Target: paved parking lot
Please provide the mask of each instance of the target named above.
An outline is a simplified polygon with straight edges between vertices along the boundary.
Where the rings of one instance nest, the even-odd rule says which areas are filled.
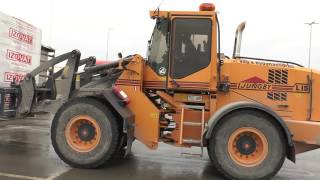
[[[199,148],[187,149],[173,148],[162,143],[157,151],[150,151],[138,142],[134,142],[133,153],[126,159],[119,159],[111,164],[95,170],[86,170],[70,168],[59,159],[52,148],[49,135],[50,121],[45,118],[30,118],[32,119],[20,120],[0,121],[0,180],[49,180],[53,179],[60,180],[73,179],[80,180],[93,179],[98,180],[102,179],[133,180],[141,180],[145,179],[160,180],[164,179],[167,180],[175,179],[184,180],[193,180],[197,179],[210,180],[222,180],[211,165],[207,155],[201,158],[197,156],[183,155],[180,153],[199,153]],[[320,150],[317,150],[297,156],[297,165],[287,162],[280,172],[274,179],[277,180],[315,180],[320,179]]]

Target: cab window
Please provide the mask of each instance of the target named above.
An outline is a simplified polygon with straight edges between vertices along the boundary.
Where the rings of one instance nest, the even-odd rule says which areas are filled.
[[[206,67],[210,64],[211,56],[211,27],[212,23],[210,19],[175,19],[173,22],[173,49],[171,65],[172,65],[171,73],[172,79],[178,79],[183,78],[196,72]]]
[[[162,20],[158,22],[157,22],[154,29],[150,42],[148,53],[148,63],[151,68],[159,75],[164,77],[167,73],[168,59],[169,59],[168,50],[168,40],[167,36],[168,32],[168,20]]]

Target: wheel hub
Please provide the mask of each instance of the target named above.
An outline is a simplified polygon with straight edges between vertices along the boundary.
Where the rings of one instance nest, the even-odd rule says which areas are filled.
[[[240,153],[244,155],[249,155],[253,153],[256,149],[256,143],[254,139],[250,136],[249,135],[246,135],[242,136],[237,140],[236,145],[237,148]]]
[[[247,167],[251,167],[256,166],[260,164],[264,161],[267,156],[268,152],[268,142],[264,134],[259,130],[255,128],[251,127],[243,127],[234,131],[229,138],[228,143],[228,151],[231,158],[235,163],[241,166]]]
[[[95,129],[91,124],[87,123],[83,123],[83,125],[82,123],[78,129],[78,135],[80,139],[80,140],[85,141],[90,141],[94,138],[95,134],[96,134]]]
[[[74,150],[78,152],[88,152],[92,150],[99,144],[101,135],[101,131],[98,122],[93,118],[87,115],[80,115],[71,119],[68,123],[65,130],[65,135],[68,145]]]

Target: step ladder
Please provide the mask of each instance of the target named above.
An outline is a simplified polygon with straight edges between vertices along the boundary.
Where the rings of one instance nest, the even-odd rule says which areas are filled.
[[[203,157],[203,139],[205,124],[205,106],[193,105],[183,105],[181,109],[180,129],[180,131],[179,144],[181,145],[185,143],[190,144],[200,144],[201,152],[200,154],[184,153],[181,149],[181,154],[192,155],[200,155],[200,157]],[[196,127],[200,126],[201,128],[201,130],[200,139],[186,139],[183,137],[184,127],[185,126],[192,126]],[[197,122],[185,121],[185,111],[186,109],[190,109],[201,110],[201,122]]]

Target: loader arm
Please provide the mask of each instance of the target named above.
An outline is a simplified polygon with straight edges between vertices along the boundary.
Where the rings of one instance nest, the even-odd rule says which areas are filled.
[[[94,66],[96,62],[96,58],[93,56],[90,57],[85,59],[81,59],[79,62],[79,66],[78,64],[79,67],[83,65],[85,65],[85,68],[88,67]],[[53,78],[55,79],[61,76],[63,72],[64,69],[60,69],[60,70],[53,74]]]
[[[78,67],[83,66],[81,65],[85,65],[84,68],[86,68],[90,67],[95,66],[96,60],[97,59],[93,56],[89,56],[91,57],[85,59],[81,59],[78,65]],[[81,85],[80,86],[84,85],[91,81],[91,79],[92,75],[84,72],[83,73],[79,73],[81,81]],[[54,80],[61,76],[63,73],[64,69],[60,69],[59,71],[53,74],[52,79],[54,79]]]
[[[75,77],[74,76],[77,71],[79,64],[81,54],[78,50],[74,50],[70,52],[57,57],[52,59],[46,63],[38,67],[31,72],[27,74],[24,80],[17,86],[19,90],[18,100],[18,104],[16,114],[16,116],[22,116],[26,115],[32,111],[32,108],[36,108],[36,106],[41,104],[36,101],[36,95],[37,91],[41,91],[41,89],[37,89],[35,82],[35,76],[44,71],[46,71],[50,68],[59,63],[67,60],[67,62],[61,73],[61,77],[62,85],[63,90],[57,99],[62,102],[67,100],[69,97],[71,92],[74,87],[74,81]],[[60,72],[57,73],[55,78],[59,77]]]

